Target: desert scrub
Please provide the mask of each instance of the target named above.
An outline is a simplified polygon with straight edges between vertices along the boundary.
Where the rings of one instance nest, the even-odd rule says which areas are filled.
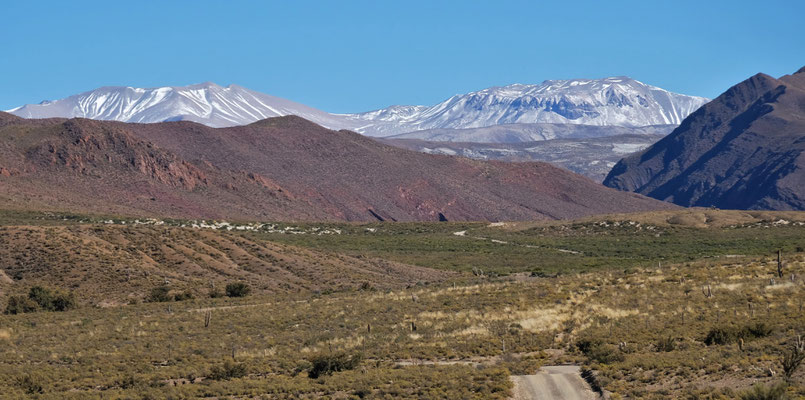
[[[252,289],[246,284],[241,282],[235,282],[227,284],[225,289],[227,297],[244,297],[248,296]]]
[[[221,365],[213,366],[207,376],[208,379],[215,380],[227,380],[235,378],[241,378],[247,375],[247,369],[245,365],[241,363],[237,363],[227,360]]]
[[[311,365],[307,376],[312,379],[316,379],[323,375],[329,375],[336,372],[355,369],[360,363],[363,358],[361,354],[354,354],[350,355],[345,353],[338,353],[334,354],[325,354],[314,357],[309,361]]]
[[[162,285],[164,286],[159,286],[152,288],[149,294],[146,298],[146,302],[167,302],[173,300],[173,297],[170,296],[170,287]]]
[[[76,304],[72,294],[39,286],[32,286],[29,291],[27,297],[21,296],[10,296],[7,306],[4,312],[6,314],[18,314],[39,311],[66,311],[75,308]]]

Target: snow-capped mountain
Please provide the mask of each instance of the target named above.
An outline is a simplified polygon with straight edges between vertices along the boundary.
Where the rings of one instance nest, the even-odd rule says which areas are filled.
[[[22,106],[8,112],[25,118],[74,117],[103,120],[113,120],[140,123],[150,123],[181,120],[190,120],[214,127],[223,127],[248,124],[265,118],[289,115],[296,115],[332,129],[350,128],[349,122],[343,117],[335,115],[284,99],[257,92],[235,85],[223,87],[213,83],[204,83],[182,87],[163,87],[146,89],[127,87],[105,87],[54,101],[45,101],[39,104]]]
[[[360,122],[356,128],[359,132],[373,136],[385,136],[421,130],[478,128],[504,124],[547,123],[637,127],[653,125],[677,125],[688,115],[710,100],[705,98],[678,94],[625,77],[612,77],[601,79],[549,80],[537,85],[515,84],[502,87],[494,87],[462,95],[456,95],[434,106],[396,106],[364,113],[345,115],[348,119]]]
[[[634,127],[654,125],[678,125],[682,119],[709,100],[705,98],[676,94],[623,76],[594,80],[577,79],[546,81],[538,85],[513,84],[455,96],[433,106],[397,106],[356,114],[332,114],[284,99],[260,93],[235,85],[223,87],[210,82],[182,87],[165,87],[144,89],[128,87],[104,87],[62,99],[19,107],[8,112],[24,118],[72,117],[142,123],[188,120],[215,127],[242,125],[270,117],[296,115],[331,129],[350,129],[369,136],[383,137],[421,130],[480,128],[505,124],[530,124],[539,123]]]

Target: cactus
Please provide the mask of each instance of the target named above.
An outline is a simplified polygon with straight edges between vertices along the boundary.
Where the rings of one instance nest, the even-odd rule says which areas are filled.
[[[209,327],[211,320],[211,311],[207,311],[205,314],[204,322],[204,326],[205,328]]]
[[[777,268],[778,276],[779,278],[783,278],[783,268],[782,255],[782,251],[778,249],[777,256],[778,254],[777,261]]]

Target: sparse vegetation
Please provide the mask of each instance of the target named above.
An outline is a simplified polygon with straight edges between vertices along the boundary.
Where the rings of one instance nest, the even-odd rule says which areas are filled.
[[[740,394],[741,400],[784,400],[788,399],[786,392],[787,385],[783,382],[779,382],[771,385],[757,384],[750,389]]]
[[[0,392],[12,398],[36,396],[45,399],[251,397],[292,398],[507,398],[512,385],[508,375],[534,373],[541,365],[580,363],[601,389],[621,398],[739,398],[753,392],[752,384],[763,383],[758,396],[765,396],[778,381],[789,381],[780,393],[794,399],[805,396],[802,368],[785,368],[786,357],[805,323],[803,283],[805,256],[785,246],[786,273],[796,277],[778,281],[775,245],[762,254],[752,253],[757,240],[775,238],[791,244],[802,240],[804,227],[786,226],[718,228],[705,233],[680,229],[654,239],[678,241],[678,255],[686,243],[692,256],[674,261],[640,262],[661,247],[650,244],[621,247],[620,260],[615,266],[587,264],[631,237],[618,228],[613,232],[589,223],[511,231],[498,230],[479,224],[376,224],[377,232],[367,232],[364,226],[342,226],[347,247],[375,243],[349,255],[324,248],[321,258],[310,258],[313,272],[319,262],[366,262],[381,254],[386,259],[440,260],[434,265],[460,271],[465,267],[448,264],[449,253],[489,255],[477,276],[469,271],[449,276],[445,283],[388,285],[381,280],[344,267],[341,273],[360,275],[338,284],[307,291],[297,286],[278,287],[257,279],[241,279],[240,271],[225,268],[226,276],[196,278],[187,272],[198,266],[223,265],[230,260],[257,271],[249,260],[273,245],[259,232],[206,233],[180,228],[73,226],[71,219],[58,226],[19,229],[0,226],[0,234],[19,251],[0,248],[0,265],[11,280],[0,280],[6,309],[26,306],[43,309],[28,296],[31,287],[71,281],[70,275],[93,273],[77,262],[78,267],[41,269],[16,267],[16,256],[30,246],[26,256],[47,260],[50,254],[91,256],[95,250],[74,237],[104,237],[96,243],[129,243],[122,251],[143,252],[161,263],[137,274],[110,258],[112,275],[93,284],[126,289],[110,293],[88,286],[76,293],[83,306],[69,313],[21,313],[0,315],[0,377]],[[287,274],[293,257],[311,250],[278,244],[260,273]],[[581,251],[581,255],[552,250],[568,269],[548,267],[540,257],[549,250],[518,245],[559,246],[564,250]],[[203,292],[191,300],[162,304],[137,301],[164,285],[168,301]],[[519,246],[470,241],[451,232],[458,225],[477,236],[492,237]],[[177,265],[152,247],[174,245],[189,255]],[[252,291],[248,297],[228,297],[227,283],[244,283]],[[332,239],[288,237],[312,249]],[[710,257],[696,252],[729,254],[744,243],[749,251],[734,256]],[[62,286],[32,296],[44,301],[71,286]],[[148,239],[159,228],[166,239],[159,242]],[[712,297],[705,297],[699,288],[710,285]],[[224,296],[213,299],[205,294],[216,290]],[[531,266],[524,262],[531,251]]]
[[[237,363],[227,360],[221,365],[213,366],[207,378],[213,380],[227,380],[235,378],[241,378],[247,375],[247,370],[245,365],[241,363]]]
[[[39,311],[66,311],[75,307],[75,300],[71,294],[38,286],[32,286],[29,291],[27,297],[21,296],[10,296],[5,310],[5,314],[18,314]]]

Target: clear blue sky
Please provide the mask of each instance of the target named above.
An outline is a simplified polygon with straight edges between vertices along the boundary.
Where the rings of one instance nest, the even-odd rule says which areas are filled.
[[[149,87],[213,81],[224,86],[233,83],[332,112],[366,111],[394,104],[433,104],[452,95],[508,83],[538,83],[546,79],[589,78],[624,75],[680,93],[714,97],[733,84],[761,71],[777,77],[805,66],[805,1],[665,1],[661,0],[617,1],[345,1],[96,1],[70,1],[5,1],[0,4],[2,49],[0,53],[0,109],[62,97],[107,85]]]

